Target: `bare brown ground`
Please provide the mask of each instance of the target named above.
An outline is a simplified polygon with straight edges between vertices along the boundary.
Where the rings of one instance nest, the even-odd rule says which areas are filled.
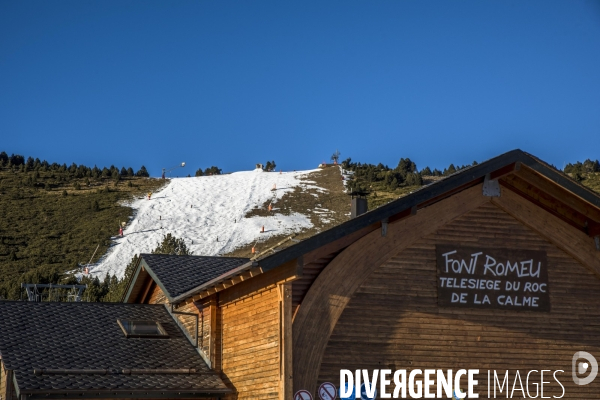
[[[344,187],[338,166],[329,166],[306,176],[301,187],[296,187],[292,193],[286,193],[283,197],[272,204],[272,211],[268,210],[269,202],[268,202],[250,212],[244,217],[265,216],[277,214],[289,215],[294,212],[310,216],[313,227],[303,231],[284,243],[278,244],[290,236],[288,235],[280,235],[274,236],[256,245],[256,255],[261,256],[268,255],[273,251],[280,250],[293,244],[297,241],[306,239],[320,232],[338,225],[350,218],[350,196],[344,193]],[[238,248],[225,256],[237,257],[252,257],[252,244]],[[324,189],[324,191],[314,188],[314,186]],[[276,249],[268,250],[277,245]]]

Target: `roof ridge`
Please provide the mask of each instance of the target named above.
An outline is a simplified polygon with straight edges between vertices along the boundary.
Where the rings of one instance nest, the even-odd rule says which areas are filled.
[[[217,256],[199,255],[181,255],[171,254],[151,253],[140,253],[139,257],[146,256],[152,256],[173,257],[184,257],[205,258],[226,259],[237,259],[250,260],[250,258],[242,257]]]

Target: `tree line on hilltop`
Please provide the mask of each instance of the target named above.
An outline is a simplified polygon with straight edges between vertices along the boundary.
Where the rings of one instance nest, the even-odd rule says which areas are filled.
[[[207,168],[203,171],[201,167],[195,172],[195,176],[197,177],[202,176],[221,175],[222,173],[222,169],[221,169],[216,166],[212,166]]]
[[[597,160],[586,159],[583,163],[578,161],[575,164],[567,163],[564,169],[564,172],[571,175],[575,180],[580,181],[584,180],[585,175],[592,173],[600,172],[600,162]]]
[[[378,188],[391,191],[402,187],[417,186],[423,186],[423,177],[441,177],[450,175],[473,165],[477,165],[476,161],[471,164],[458,166],[451,164],[442,171],[428,167],[418,170],[416,163],[408,158],[401,158],[398,164],[395,168],[391,168],[387,165],[380,163],[376,165],[367,163],[353,162],[351,158],[348,158],[341,163],[342,168],[349,171],[354,171],[347,186],[351,192],[367,193],[371,191],[371,187],[376,184]]]
[[[477,161],[466,165],[451,164],[442,171],[436,168],[432,169],[428,166],[420,170],[417,167],[416,163],[408,158],[401,158],[396,168],[391,168],[387,165],[352,162],[352,158],[348,158],[341,163],[342,168],[353,172],[348,181],[347,186],[350,192],[367,194],[381,192],[397,192],[398,189],[407,190],[411,187],[419,187],[428,181],[451,175],[466,168],[478,165]],[[582,182],[597,191],[600,168],[600,161],[588,159],[582,162],[570,163],[566,165],[563,171],[577,181]]]
[[[195,173],[196,177],[216,175],[220,175],[223,173],[221,169],[216,166],[212,166],[205,169],[199,168]],[[263,168],[264,171],[270,172],[275,171],[276,167],[276,165],[275,161],[267,161]]]
[[[30,156],[26,160],[23,155],[13,154],[10,157],[4,150],[0,154],[0,168],[5,168],[13,171],[26,172],[33,171],[67,173],[76,178],[92,178],[96,179],[103,178],[111,178],[117,180],[123,177],[149,177],[149,173],[144,165],[136,172],[130,167],[126,169],[125,167],[118,168],[113,165],[101,169],[96,166],[91,168],[84,165],[78,165],[73,163],[69,166],[66,164],[50,163],[45,160],[41,160]]]

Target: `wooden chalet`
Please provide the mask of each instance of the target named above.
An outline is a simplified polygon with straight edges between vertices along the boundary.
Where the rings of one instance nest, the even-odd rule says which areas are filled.
[[[600,399],[599,382],[577,386],[570,377],[573,353],[583,351],[600,356],[600,197],[540,160],[518,149],[462,171],[292,246],[256,259],[143,254],[123,301],[131,306],[156,307],[150,304],[162,304],[204,363],[195,362],[196,368],[209,368],[213,380],[209,386],[193,388],[203,395],[236,399],[292,399],[298,390],[308,390],[316,399],[319,385],[328,381],[339,385],[340,369],[480,369],[479,382],[484,383],[486,371],[564,370],[560,380],[569,399]],[[545,387],[544,397],[561,395],[557,384]],[[487,398],[485,383],[477,388],[480,398]]]
[[[213,370],[218,371],[237,399],[291,399],[300,388],[315,394],[320,383],[330,381],[339,384],[339,369],[466,368],[485,370],[570,370],[572,355],[579,350],[600,354],[600,197],[540,160],[518,149],[460,172],[295,245],[256,260],[237,259],[232,266],[186,280],[185,290],[175,288],[166,282],[179,270],[177,257],[161,256],[173,263],[170,268],[161,268],[156,255],[143,255],[135,277],[126,296],[125,302],[164,302],[181,314],[182,325],[198,340],[198,348]],[[598,385],[578,386],[565,377],[565,391],[574,398],[599,398]],[[197,268],[201,271],[203,261],[199,256]],[[197,323],[182,321],[193,316]]]
[[[339,385],[340,369],[452,369],[465,368],[485,370],[565,370],[561,380],[569,398],[600,398],[598,383],[578,387],[570,378],[572,355],[579,350],[600,354],[600,197],[549,165],[518,149],[460,172],[285,249],[254,260],[237,259],[230,267],[187,281],[185,290],[178,290],[165,283],[178,268],[176,256],[161,256],[171,260],[171,269],[160,267],[156,255],[144,255],[124,301],[129,302],[166,302],[174,311],[188,313],[180,317],[193,338],[198,337],[198,350],[232,390],[234,399],[291,399],[300,388],[315,395],[320,384],[329,381]],[[546,388],[545,394],[560,393],[560,387]],[[485,398],[485,387],[479,387],[480,398]],[[193,316],[197,323],[182,320]]]

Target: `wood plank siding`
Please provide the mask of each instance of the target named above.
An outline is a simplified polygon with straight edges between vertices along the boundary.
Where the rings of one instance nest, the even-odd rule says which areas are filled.
[[[0,359],[0,398],[3,400],[5,399],[10,400],[17,399],[16,392],[13,382],[13,371],[6,370],[4,364]]]
[[[197,324],[197,332],[194,331],[196,327],[196,318],[192,316],[187,315],[173,314],[179,320],[182,327],[193,337],[198,336],[198,348],[203,351],[204,355],[210,359],[211,365],[214,364],[214,343],[211,347],[212,318],[211,317],[211,301],[207,299],[207,301],[201,302],[193,302],[187,303],[176,309],[175,312],[192,313],[198,315]],[[216,305],[212,305],[213,309]],[[211,360],[211,355],[213,356]]]
[[[150,284],[150,288],[147,295],[145,297],[142,302],[150,304],[167,304],[169,303],[164,293],[156,283],[152,282]]]
[[[220,305],[220,326],[222,349],[222,367],[224,380],[238,392],[237,399],[278,399],[280,391],[281,353],[280,342],[280,298],[279,291],[276,287],[256,293],[241,300]]]
[[[4,367],[4,363],[0,360],[0,398],[5,399],[7,398],[7,384],[6,386],[7,380],[7,372]]]
[[[581,350],[600,355],[600,280],[586,267],[491,202],[487,202],[415,242],[378,266],[363,282],[352,296],[333,329],[322,358],[318,375],[318,384],[326,381],[339,382],[339,369],[426,369],[480,369],[478,392],[481,398],[487,398],[487,370],[509,370],[511,387],[517,369],[522,374],[535,369],[566,370],[558,376],[566,391],[566,398],[600,399],[599,382],[584,386],[575,385],[571,378],[571,360],[574,353]],[[547,251],[551,312],[508,311],[495,309],[442,308],[437,304],[436,244],[542,250]],[[561,395],[562,390],[550,375],[545,376],[544,396]],[[518,390],[513,398],[520,398]]]
[[[175,312],[192,313],[198,315],[198,346],[214,371],[219,371],[226,384],[236,392],[228,398],[237,399],[284,399],[284,393],[291,395],[291,356],[286,364],[283,354],[284,348],[281,344],[285,341],[291,354],[291,306],[292,295],[291,285],[284,282],[298,269],[295,261],[280,269],[267,273],[209,297],[196,301],[189,300],[175,306]],[[168,300],[158,285],[151,283],[145,301],[152,304],[168,304]],[[196,318],[189,315],[175,315],[183,327],[193,338]],[[290,371],[287,386],[284,381],[283,374],[285,370]]]
[[[326,255],[312,261],[303,265],[303,272],[301,277],[292,283],[292,315],[294,315],[313,282],[327,265],[339,252],[340,251]]]

